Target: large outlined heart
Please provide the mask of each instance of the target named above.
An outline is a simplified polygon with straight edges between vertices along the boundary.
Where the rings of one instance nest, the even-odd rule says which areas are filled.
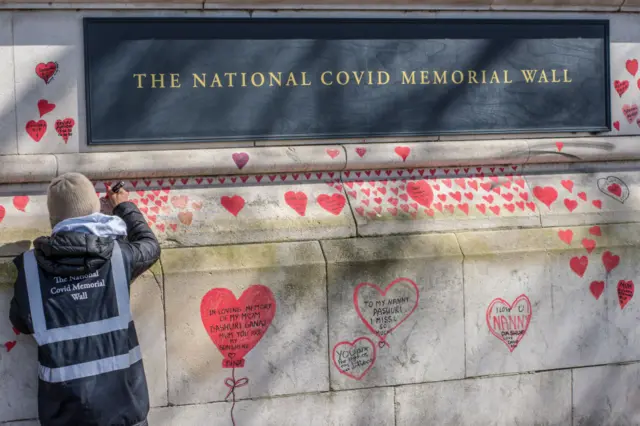
[[[244,363],[244,356],[251,351],[262,338],[271,324],[276,312],[276,301],[270,289],[262,285],[252,285],[242,293],[238,300],[230,290],[223,288],[216,288],[209,291],[202,299],[200,309],[202,322],[211,339],[223,356],[223,368],[242,367]]]
[[[373,368],[376,358],[376,351],[375,344],[367,337],[359,337],[352,342],[346,341],[339,342],[335,345],[332,352],[332,359],[335,366],[340,373],[356,380],[360,380]]]
[[[499,339],[506,345],[510,352],[513,352],[526,333],[530,324],[532,313],[531,304],[526,294],[522,294],[514,300],[513,305],[501,298],[497,298],[492,301],[486,311],[486,319],[488,327],[491,333]],[[517,308],[516,313],[512,311]]]
[[[364,282],[357,285],[354,291],[354,304],[357,313],[367,328],[379,338],[382,347],[386,342],[386,337],[404,322],[417,308],[419,300],[419,288],[415,282],[407,278],[398,278],[390,283],[384,290],[374,284]]]

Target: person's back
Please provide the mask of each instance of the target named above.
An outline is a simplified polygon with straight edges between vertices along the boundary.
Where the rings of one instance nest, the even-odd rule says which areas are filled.
[[[10,312],[11,322],[20,332],[33,335],[38,344],[39,418],[42,426],[75,425],[113,426],[145,425],[149,407],[148,391],[137,336],[130,309],[129,286],[133,280],[151,266],[160,256],[159,244],[143,216],[133,203],[127,202],[128,194],[123,189],[115,193],[108,189],[115,216],[99,214],[100,202],[90,181],[80,174],[67,174],[55,179],[49,187],[48,204],[53,233],[51,237],[40,237],[34,243],[34,248],[13,260],[19,272]]]

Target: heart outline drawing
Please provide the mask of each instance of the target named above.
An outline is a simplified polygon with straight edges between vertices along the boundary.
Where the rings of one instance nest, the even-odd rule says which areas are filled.
[[[628,187],[626,183],[619,178],[615,176],[607,176],[609,177],[597,179],[597,183],[598,189],[604,194],[613,199],[623,204],[629,198],[630,192]]]
[[[419,287],[413,280],[402,277],[393,281],[382,290],[377,285],[367,282],[363,282],[357,285],[354,290],[354,294],[353,298],[356,311],[361,320],[370,331],[380,339],[381,347],[386,343],[386,337],[392,333],[396,329],[411,316],[418,306],[419,302]],[[360,309],[359,302],[359,290],[364,287],[369,287],[375,290],[384,298],[389,290],[399,283],[407,283],[415,289],[416,295],[416,299],[413,307],[400,321],[391,328],[382,336],[373,327],[366,319]]]
[[[356,339],[351,342],[347,341],[343,341],[336,343],[332,351],[332,360],[336,368],[340,373],[358,381],[362,379],[373,367],[377,358],[377,354],[374,342],[370,338],[363,336]],[[369,343],[373,351],[373,354],[369,365],[361,374],[356,376],[342,369],[339,365],[336,359],[336,353],[339,346],[346,345],[352,348],[356,346],[359,341],[365,341]]]
[[[506,345],[511,353],[516,349],[520,342],[524,337],[528,329],[531,322],[532,312],[531,303],[529,299],[525,294],[521,294],[510,304],[505,300],[501,298],[497,298],[492,301],[488,307],[486,313],[486,319],[487,325],[491,333]],[[518,305],[519,302],[524,300],[528,309],[528,314],[526,318],[526,323],[523,327],[523,331],[512,344],[509,344],[502,335],[496,332],[491,324],[490,318],[495,305],[499,303],[508,307],[510,313],[513,308]]]

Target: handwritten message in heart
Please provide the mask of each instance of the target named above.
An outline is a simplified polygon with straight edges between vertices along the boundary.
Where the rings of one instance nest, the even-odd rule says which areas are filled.
[[[512,304],[510,304],[502,298],[497,298],[492,301],[486,311],[486,319],[488,327],[491,333],[503,342],[512,353],[515,350],[527,331],[531,320],[532,313],[531,304],[527,296],[523,294],[516,298]]]
[[[351,342],[345,341],[337,343],[333,348],[332,359],[334,364],[340,373],[356,380],[361,380],[371,369],[374,365],[376,358],[376,349],[372,340],[366,337],[361,337]]]
[[[39,142],[45,134],[47,129],[47,125],[46,121],[42,120],[37,121],[31,120],[26,123],[25,129],[28,134],[35,142]]]
[[[619,202],[624,203],[628,199],[630,194],[629,189],[625,182],[619,178],[614,176],[607,176],[609,177],[598,179],[597,184],[599,190],[606,195]]]
[[[633,281],[629,280],[629,281],[622,280],[618,282],[617,290],[618,296],[621,309],[624,309],[625,307],[633,297],[635,288]]]
[[[408,318],[417,308],[419,299],[419,288],[415,282],[407,278],[398,278],[392,282],[383,290],[375,284],[367,283],[359,283],[354,290],[354,305],[359,316],[368,329],[378,337],[382,347],[386,342],[386,337]]]
[[[35,71],[38,76],[46,83],[44,84],[49,84],[52,80],[54,76],[58,71],[58,64],[55,62],[49,62],[47,63],[40,63],[36,65]]]
[[[262,285],[253,285],[243,292],[238,300],[230,290],[223,288],[214,288],[203,297],[200,310],[202,321],[206,331],[224,358],[222,364],[223,368],[238,368],[244,366],[244,358],[256,345],[263,337],[270,325],[276,313],[276,301],[270,289]]]

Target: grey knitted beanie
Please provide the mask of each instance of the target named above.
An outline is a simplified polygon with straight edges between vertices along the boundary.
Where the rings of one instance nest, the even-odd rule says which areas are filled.
[[[53,227],[62,220],[89,215],[100,211],[100,202],[93,184],[83,175],[79,173],[67,173],[54,179],[48,187],[48,195],[47,204],[49,212],[51,226]]]

